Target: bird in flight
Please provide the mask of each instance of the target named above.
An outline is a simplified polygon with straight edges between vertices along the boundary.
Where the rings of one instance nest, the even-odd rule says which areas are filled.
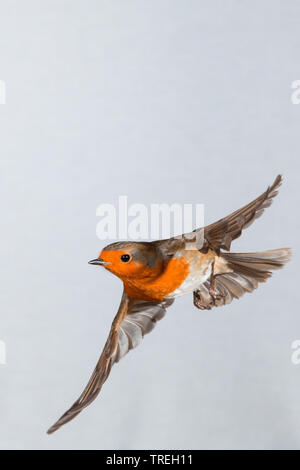
[[[98,258],[88,263],[104,267],[123,281],[123,293],[118,311],[112,323],[111,329],[99,360],[85,389],[69,410],[47,431],[49,435],[77,416],[80,412],[94,401],[108,377],[113,365],[118,362],[132,349],[139,345],[144,335],[152,331],[156,323],[164,317],[166,310],[174,301],[177,296],[193,293],[194,305],[202,311],[228,304],[235,298],[239,298],[246,292],[251,292],[272,275],[271,271],[281,268],[290,259],[290,249],[286,248],[250,253],[234,253],[230,251],[232,241],[239,237],[248,226],[263,213],[264,209],[270,206],[283,179],[279,174],[272,185],[256,199],[242,208],[212,224],[181,236],[152,242],[119,242],[108,245],[103,249]]]

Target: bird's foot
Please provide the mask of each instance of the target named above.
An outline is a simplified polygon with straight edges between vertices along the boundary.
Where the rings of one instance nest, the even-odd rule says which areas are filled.
[[[194,304],[198,309],[203,310],[210,310],[212,307],[212,305],[203,299],[199,291],[194,291],[193,296],[193,300]]]

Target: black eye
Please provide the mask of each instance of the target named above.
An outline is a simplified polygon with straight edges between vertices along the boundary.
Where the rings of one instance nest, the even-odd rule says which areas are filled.
[[[121,256],[121,261],[123,262],[127,262],[131,259],[130,255],[126,254],[125,254]]]

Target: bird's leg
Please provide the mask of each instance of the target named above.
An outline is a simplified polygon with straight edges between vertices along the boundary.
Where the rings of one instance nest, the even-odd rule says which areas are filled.
[[[213,300],[213,301],[215,305],[216,300],[220,300],[223,296],[216,290],[216,277],[214,273],[215,261],[213,261],[212,264],[212,269],[210,277],[210,284],[209,293]]]
[[[213,261],[211,266],[210,283],[209,293],[213,298],[215,294],[216,296],[216,290],[215,292],[216,284],[214,273],[214,271],[215,261]]]

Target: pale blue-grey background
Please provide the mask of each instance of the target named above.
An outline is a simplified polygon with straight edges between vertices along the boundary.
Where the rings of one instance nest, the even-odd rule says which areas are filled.
[[[190,449],[300,448],[300,367],[291,363],[291,342],[300,338],[298,264],[299,224],[299,146],[300,106],[291,104],[291,82],[300,78],[300,3],[296,0],[207,1],[159,0],[2,0],[0,20],[0,78],[7,83],[7,105],[0,105],[0,201],[1,217],[0,272],[1,314],[0,337],[7,345],[7,366],[0,366],[0,449],[100,449],[171,448]],[[116,203],[119,195],[126,194],[131,202],[205,203],[207,223],[215,220],[259,195],[280,171],[286,180],[273,206],[233,246],[233,250],[260,250],[290,245],[294,250],[293,261],[254,293],[224,308],[201,312],[193,307],[192,296],[179,299],[153,333],[114,369],[97,402],[53,436],[46,436],[46,429],[72,404],[86,384],[104,343],[121,294],[121,281],[86,262],[97,256],[103,245],[96,237],[96,208],[101,202]]]

